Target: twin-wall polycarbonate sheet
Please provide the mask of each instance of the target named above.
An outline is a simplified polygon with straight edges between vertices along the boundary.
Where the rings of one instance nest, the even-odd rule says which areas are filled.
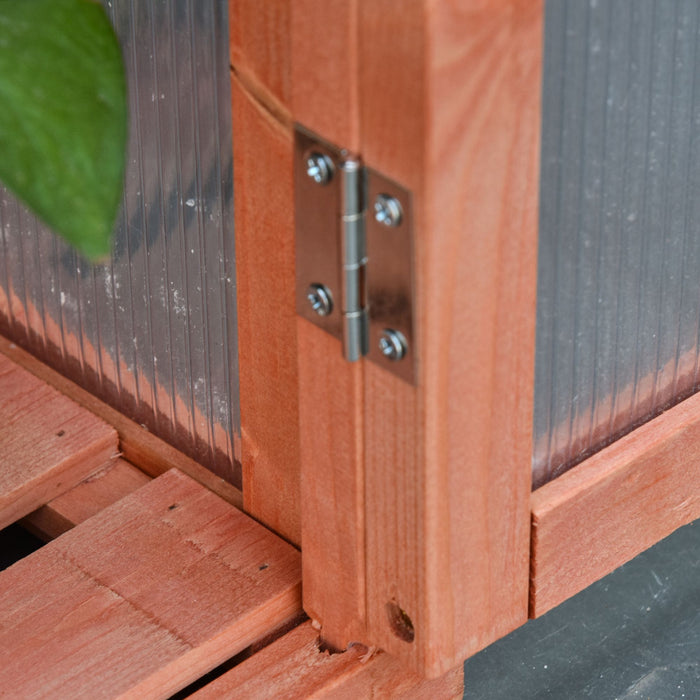
[[[697,389],[700,313],[700,3],[695,0],[549,0],[546,5],[536,371],[533,482],[537,486]]]
[[[4,190],[0,197],[0,330],[97,395],[235,484],[241,482],[235,459],[239,432],[237,379],[230,97],[226,0],[112,0],[104,3],[120,38],[127,68],[130,105],[130,139],[125,191],[111,261],[92,266],[56,238]]]

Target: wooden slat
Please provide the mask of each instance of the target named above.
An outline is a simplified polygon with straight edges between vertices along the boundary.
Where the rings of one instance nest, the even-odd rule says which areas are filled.
[[[362,0],[360,18],[361,153],[369,164],[413,190],[416,270],[418,382],[414,388],[370,363],[365,363],[367,614],[371,641],[408,662],[421,673],[438,675],[527,619],[530,476],[536,274],[537,204],[543,4],[540,0],[395,3],[390,0]]]
[[[328,622],[331,644],[341,647],[360,636],[364,618],[362,487],[362,367],[343,362],[340,344],[303,320],[296,320],[294,262],[293,145],[292,120],[299,122],[348,148],[357,148],[359,132],[357,93],[357,3],[344,0],[259,3],[255,0],[230,2],[234,130],[234,167],[236,199],[236,233],[244,500],[246,511],[294,543],[304,540],[305,607],[311,615]],[[301,502],[305,505],[302,536]],[[319,377],[333,378],[333,385]]]
[[[118,455],[117,433],[104,422],[5,357],[0,354],[0,528],[6,526],[74,486]]]
[[[304,608],[309,616],[323,624],[323,639],[335,649],[344,649],[351,641],[365,641],[364,516],[362,421],[362,373],[360,364],[350,365],[344,360],[339,342],[305,320],[299,319],[300,382],[303,389],[300,403],[302,460],[302,496],[303,502],[302,559]]]
[[[233,669],[192,696],[198,700],[234,697],[244,700],[304,700],[308,698],[342,700],[356,700],[362,698],[372,698],[412,700],[440,700],[463,698],[463,672],[461,666],[438,680],[426,681],[408,672],[395,660],[381,652],[373,654],[360,644],[339,655],[318,650],[318,634],[307,622]]]
[[[622,438],[576,467],[536,490],[532,497],[532,570],[530,612],[533,617],[541,615],[629,560],[678,528],[700,517],[700,395],[695,395]]]
[[[294,302],[294,236],[291,122],[289,111],[289,3],[278,0],[262,3],[257,0],[238,0],[230,2],[234,163],[236,251],[243,484],[245,510],[296,545],[301,541],[298,388],[296,357],[296,322]]]
[[[301,439],[303,596],[305,609],[311,617],[321,622],[324,641],[336,649],[344,649],[351,641],[366,641],[365,620],[364,535],[363,362],[349,363],[344,359],[340,342],[300,317],[297,326],[300,395],[299,415]],[[360,131],[358,92],[359,68],[358,43],[358,2],[354,0],[302,0],[292,4],[292,106],[294,119],[329,141],[358,152]]]
[[[4,649],[0,686],[7,697],[167,697],[300,611],[300,565],[298,552],[239,511],[175,469],[109,507],[0,574],[0,645]]]
[[[22,525],[41,538],[47,540],[53,539],[146,484],[152,479],[122,458],[118,458],[70,490],[23,518]]]
[[[175,468],[187,474],[206,487],[237,507],[242,507],[242,492],[122,414],[49,367],[5,338],[0,335],[0,355],[4,355],[81,406],[110,424],[117,431],[119,439],[119,450],[126,459],[153,478],[171,469]]]

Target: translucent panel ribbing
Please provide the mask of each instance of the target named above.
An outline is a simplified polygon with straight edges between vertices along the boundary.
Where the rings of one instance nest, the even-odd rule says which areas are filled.
[[[130,101],[130,143],[125,192],[111,261],[93,267],[59,241],[5,191],[0,191],[0,331],[137,421],[232,482],[241,483],[236,454],[239,435],[234,261],[232,163],[227,0],[113,0],[104,3],[120,37],[127,66]]]
[[[696,390],[698,386],[698,339],[700,324],[700,146],[700,4],[695,0],[548,0],[546,10],[538,302],[533,477],[534,486],[546,482],[597,449]]]

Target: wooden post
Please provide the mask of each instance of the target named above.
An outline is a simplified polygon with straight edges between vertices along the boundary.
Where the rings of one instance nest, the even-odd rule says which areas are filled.
[[[365,495],[368,636],[373,643],[404,659],[421,673],[435,677],[527,620],[531,438],[533,396],[538,174],[543,4],[532,0],[394,3],[389,0],[367,0],[361,3],[360,28],[361,153],[369,164],[413,190],[415,209],[415,243],[419,379],[414,388],[371,364],[365,363]]]
[[[304,0],[265,3],[237,0],[231,4],[239,299],[245,509],[296,542],[300,507],[305,611],[320,622],[325,640],[339,648],[354,640],[380,646],[426,675],[438,676],[527,618],[531,433],[533,381],[542,2],[529,0],[468,1]],[[415,387],[367,362],[345,363],[338,342],[293,314],[292,123],[297,121],[333,143],[359,152],[367,164],[412,190],[414,202],[417,383]],[[252,305],[262,283],[273,278],[273,296],[253,311]]]

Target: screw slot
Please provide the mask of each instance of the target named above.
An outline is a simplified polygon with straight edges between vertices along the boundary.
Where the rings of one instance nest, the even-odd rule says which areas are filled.
[[[403,217],[403,213],[401,205],[398,199],[390,195],[384,194],[378,194],[375,200],[374,207],[374,216],[376,221],[381,224],[388,227],[397,227],[401,222]]]
[[[404,358],[407,352],[408,348],[407,340],[401,332],[391,329],[384,329],[381,335],[378,343],[379,349],[383,356],[392,361],[398,361]]]
[[[325,285],[319,284],[311,284],[307,291],[307,298],[314,312],[320,316],[327,316],[333,311],[333,299],[330,291]]]
[[[323,185],[328,184],[332,179],[334,171],[334,166],[332,160],[326,155],[319,152],[311,152],[306,159],[306,172],[308,177],[318,184]]]

